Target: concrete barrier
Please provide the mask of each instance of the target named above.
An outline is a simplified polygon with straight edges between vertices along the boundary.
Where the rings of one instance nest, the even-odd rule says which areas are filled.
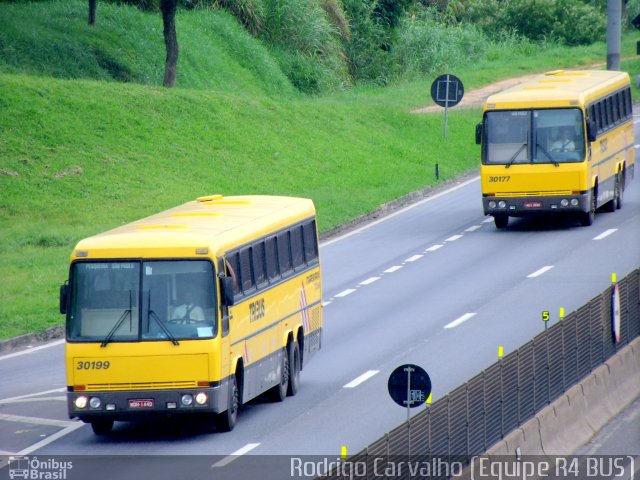
[[[614,417],[637,398],[640,394],[640,336],[622,349],[604,364],[598,367],[578,384],[569,389],[564,395],[542,410],[533,418],[489,448],[486,454],[490,456],[503,455],[514,456],[517,448],[522,455],[567,455],[572,453],[588,441]]]

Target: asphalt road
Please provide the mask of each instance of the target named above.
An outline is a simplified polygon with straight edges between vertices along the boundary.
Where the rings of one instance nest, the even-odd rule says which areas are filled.
[[[591,228],[564,219],[544,224],[531,220],[513,220],[507,231],[496,230],[491,219],[482,215],[479,180],[474,178],[388,217],[321,246],[325,309],[323,348],[302,373],[299,394],[280,405],[260,400],[244,407],[234,432],[206,434],[194,427],[167,422],[156,424],[117,423],[112,436],[96,437],[88,426],[67,419],[64,393],[63,346],[61,342],[0,357],[0,453],[28,455],[217,455],[222,460],[228,455],[340,455],[343,446],[354,454],[405,420],[407,413],[388,397],[387,376],[401,363],[415,363],[425,368],[432,378],[434,401],[496,361],[498,344],[504,346],[505,355],[543,330],[541,311],[549,310],[555,322],[561,307],[569,314],[609,286],[613,271],[621,278],[640,265],[640,172],[625,193],[623,210],[598,214]],[[132,473],[145,469],[129,461]]]

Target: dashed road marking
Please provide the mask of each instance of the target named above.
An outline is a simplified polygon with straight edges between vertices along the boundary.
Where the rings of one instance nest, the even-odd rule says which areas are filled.
[[[466,229],[465,232],[473,232],[481,228],[481,225],[475,225]]]
[[[616,232],[619,229],[614,228],[613,229],[609,229],[605,231],[599,235],[593,238],[593,240],[601,240]]]
[[[444,326],[445,329],[449,329],[454,328],[460,325],[476,315],[478,313],[465,313],[464,315]]]
[[[224,467],[238,458],[243,455],[254,449],[260,445],[260,443],[250,443],[237,450],[231,454],[211,466],[211,468],[217,468]]]
[[[459,235],[454,235],[446,239],[445,238],[445,242],[452,242],[457,240],[463,237],[463,235],[457,234]]]
[[[553,266],[546,266],[544,267],[543,267],[538,270],[527,276],[527,278],[534,278],[539,276],[554,268]]]
[[[379,370],[370,370],[359,376],[350,382],[343,386],[343,388],[354,388],[379,373]]]
[[[371,277],[361,282],[360,281],[360,285],[367,286],[365,285],[369,285],[379,280],[382,277],[376,276],[375,277]]]
[[[416,254],[406,259],[405,262],[414,262],[422,258],[424,256],[420,254]]]
[[[395,265],[397,266],[393,266],[385,270],[384,269],[384,273],[393,273],[403,268],[401,265]]]
[[[445,245],[440,244],[436,244],[426,249],[425,252],[433,252],[443,247]]]
[[[357,290],[355,289],[347,289],[335,295],[335,297],[340,298],[346,297],[347,296],[355,292]]]

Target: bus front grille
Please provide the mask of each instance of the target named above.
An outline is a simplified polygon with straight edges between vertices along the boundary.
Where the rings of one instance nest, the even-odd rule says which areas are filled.
[[[154,390],[165,389],[188,388],[197,388],[197,381],[166,381],[164,382],[151,382],[129,383],[103,383],[89,384],[86,386],[88,391],[100,391],[111,390],[115,391],[128,390]]]

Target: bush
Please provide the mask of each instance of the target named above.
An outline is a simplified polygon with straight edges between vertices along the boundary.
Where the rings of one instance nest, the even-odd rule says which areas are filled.
[[[401,22],[397,39],[392,54],[397,75],[404,77],[413,78],[419,76],[430,75],[458,65],[483,55],[488,47],[488,42],[485,36],[479,28],[471,24],[462,24],[447,26],[435,19],[432,12],[427,11],[416,18],[406,18]]]
[[[388,79],[390,66],[390,57],[389,53],[392,35],[376,13],[377,5],[376,0],[343,0],[345,13],[349,21],[351,34],[350,39],[344,46],[350,75],[355,82],[373,82],[381,84],[385,84]]]
[[[481,27],[487,36],[494,40],[508,32],[514,32],[518,35],[534,41],[552,40],[568,45],[585,45],[604,40],[606,32],[606,13],[600,5],[588,4],[581,0],[453,0],[448,4],[447,13],[449,17],[460,23],[473,23]]]

